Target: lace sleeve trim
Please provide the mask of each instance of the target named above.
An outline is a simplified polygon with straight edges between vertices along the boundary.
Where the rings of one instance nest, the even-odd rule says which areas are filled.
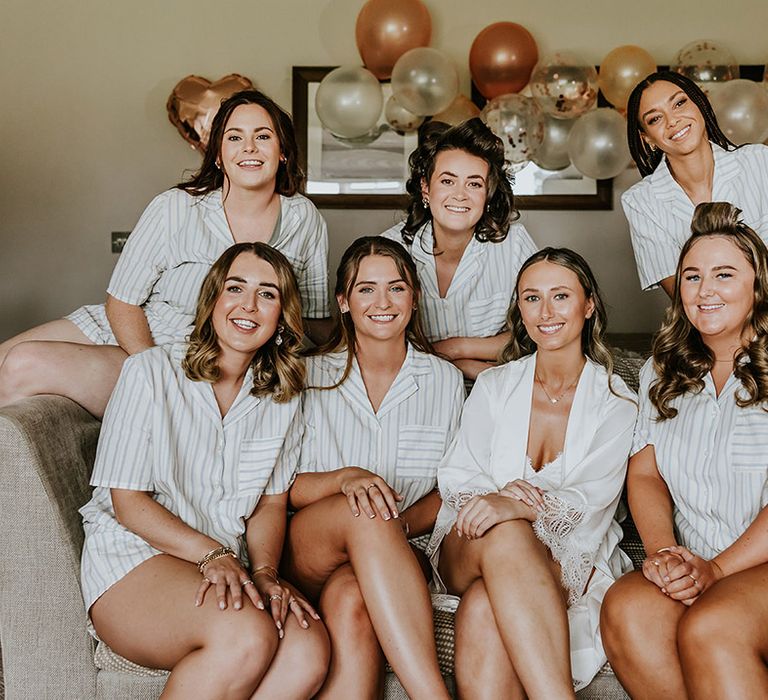
[[[590,576],[599,544],[586,543],[582,538],[574,537],[574,532],[588,511],[587,507],[582,509],[561,498],[545,492],[544,497],[545,509],[533,523],[533,530],[539,540],[549,548],[554,559],[560,564],[562,582],[568,593],[568,606],[573,605],[582,595]]]
[[[481,496],[491,492],[489,489],[481,489],[472,489],[455,492],[449,492],[444,499],[444,502],[455,511],[458,513],[467,502],[476,496]]]

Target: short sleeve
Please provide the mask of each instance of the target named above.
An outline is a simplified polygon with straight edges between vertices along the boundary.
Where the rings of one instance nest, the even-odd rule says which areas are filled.
[[[91,478],[91,486],[147,491],[154,491],[153,465],[151,446],[151,419],[147,407],[152,404],[151,378],[145,357],[140,354],[128,358],[125,362],[114,391],[106,408],[98,443],[94,469]]]
[[[650,386],[656,377],[653,367],[653,361],[651,357],[641,369],[639,384],[639,410],[632,443],[631,455],[636,454],[646,446],[655,444],[654,434],[656,411],[648,396]]]
[[[301,225],[304,233],[305,242],[304,247],[305,255],[304,268],[298,276],[298,285],[302,300],[302,315],[306,318],[326,318],[330,316],[330,308],[328,288],[328,236],[326,222],[311,202],[306,199],[307,213]]]
[[[646,212],[642,210],[629,189],[621,198],[623,209],[629,224],[631,240],[642,290],[649,290],[659,286],[660,281],[675,274],[680,251],[679,246],[671,233],[667,231]]]
[[[155,197],[143,213],[127,240],[113,272],[107,291],[113,297],[128,304],[141,305],[147,301],[155,284],[167,267],[166,255],[168,232],[171,218],[170,211],[172,204],[172,190]]]
[[[522,224],[517,223],[510,226],[509,236],[514,238],[516,244],[517,258],[514,262],[515,271],[514,276],[516,277],[519,270],[527,259],[537,252],[539,248],[535,243],[526,229]]]
[[[303,416],[300,404],[300,400],[297,396],[291,403],[293,410],[293,414],[289,424],[271,476],[264,490],[264,495],[277,495],[288,491],[295,478],[301,447],[304,428]]]
[[[315,442],[316,436],[316,431],[312,421],[309,405],[313,400],[315,390],[311,389],[306,389],[303,394],[302,399],[302,411],[304,423],[304,430],[301,442],[298,463],[298,473],[311,473],[317,471],[317,467],[316,446]]]

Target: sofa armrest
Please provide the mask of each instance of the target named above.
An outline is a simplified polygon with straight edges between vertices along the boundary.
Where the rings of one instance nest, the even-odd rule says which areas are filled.
[[[93,661],[93,643],[86,629],[86,620],[79,580],[79,562],[83,539],[81,520],[77,511],[90,497],[89,479],[93,464],[100,423],[72,401],[61,397],[36,396],[0,410],[0,531],[3,542],[0,565],[0,635],[7,697],[95,698],[96,671]]]

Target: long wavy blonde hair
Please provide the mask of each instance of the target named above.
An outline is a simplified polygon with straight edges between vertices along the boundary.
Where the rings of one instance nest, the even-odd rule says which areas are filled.
[[[698,241],[706,237],[719,236],[732,242],[742,253],[755,272],[752,308],[743,325],[755,337],[735,354],[733,373],[740,381],[745,393],[736,393],[736,404],[741,407],[762,404],[768,400],[768,250],[756,232],[740,220],[741,210],[729,203],[721,202],[700,203],[696,208],[691,225],[692,234],[681,250],[675,276],[674,296],[664,322],[653,343],[653,362],[657,378],[650,387],[649,397],[661,420],[675,418],[678,410],[671,405],[675,398],[689,392],[697,393],[704,388],[704,378],[714,366],[714,354],[685,314],[680,292],[680,287],[684,258]]]
[[[301,299],[293,269],[285,256],[265,243],[237,243],[226,250],[212,266],[202,284],[195,317],[194,326],[182,366],[186,376],[193,381],[216,382],[220,377],[219,364],[220,348],[212,319],[214,308],[224,288],[226,278],[235,259],[242,254],[252,254],[268,263],[275,271],[278,281],[278,289],[282,308],[277,331],[282,339],[281,345],[275,342],[277,334],[256,352],[251,362],[253,373],[253,386],[250,393],[255,396],[271,395],[275,402],[287,402],[302,390],[305,377],[304,362],[299,353],[303,335],[303,325],[301,313]]]
[[[433,347],[425,335],[420,321],[419,302],[421,295],[421,288],[416,267],[411,257],[400,243],[378,236],[357,238],[344,252],[337,271],[335,293],[337,298],[349,298],[356,282],[362,260],[369,256],[383,256],[392,259],[401,277],[413,292],[414,308],[406,328],[406,341],[422,352],[435,354]],[[351,370],[357,341],[355,327],[350,313],[341,313],[336,319],[328,341],[320,347],[311,350],[306,354],[317,355],[334,352],[346,351],[347,357],[344,371],[338,382],[328,387],[310,387],[312,388],[333,389],[341,385],[347,378]]]

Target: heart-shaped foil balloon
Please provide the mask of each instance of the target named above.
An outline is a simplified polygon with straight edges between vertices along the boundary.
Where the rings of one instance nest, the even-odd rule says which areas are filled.
[[[190,146],[204,152],[207,146],[213,119],[222,101],[239,91],[255,88],[251,80],[238,74],[231,74],[212,82],[205,78],[193,75],[187,76],[177,83],[168,99],[167,108],[169,119]]]

